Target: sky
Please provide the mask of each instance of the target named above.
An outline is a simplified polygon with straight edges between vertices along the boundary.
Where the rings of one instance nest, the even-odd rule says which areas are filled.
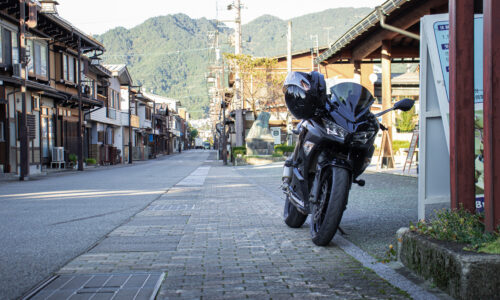
[[[125,0],[59,0],[58,11],[60,15],[81,30],[88,34],[101,34],[115,27],[122,26],[128,29],[140,24],[149,18],[169,14],[183,13],[193,18],[203,18],[214,19],[218,16],[220,20],[234,19],[234,11],[227,11],[227,6],[233,2],[232,0]],[[267,14],[273,15],[285,20],[295,17],[332,8],[345,7],[374,7],[381,4],[384,0],[264,0],[240,0],[243,6],[242,13],[242,23],[245,24],[262,15]]]

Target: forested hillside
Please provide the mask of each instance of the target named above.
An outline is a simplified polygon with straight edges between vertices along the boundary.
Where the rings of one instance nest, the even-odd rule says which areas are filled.
[[[114,64],[126,63],[134,79],[134,84],[142,84],[147,91],[181,100],[182,104],[189,110],[194,118],[202,117],[208,110],[209,100],[205,77],[206,72],[214,53],[208,35],[218,29],[215,20],[192,19],[183,13],[152,18],[129,30],[122,27],[116,28],[96,37],[107,48],[103,63]],[[293,51],[308,49],[314,44],[309,35],[318,35],[319,46],[327,44],[327,27],[329,27],[330,42],[332,42],[369,12],[370,8],[338,8],[291,19],[293,26]],[[286,53],[286,35],[288,21],[267,15],[242,26],[243,38],[243,52],[257,56],[274,56]],[[223,51],[233,51],[228,43],[232,30],[226,27],[219,27]]]

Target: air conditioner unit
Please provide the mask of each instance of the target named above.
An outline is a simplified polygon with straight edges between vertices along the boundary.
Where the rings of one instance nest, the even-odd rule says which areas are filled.
[[[13,77],[22,78],[22,74],[21,76],[22,70],[22,66],[19,62],[18,64],[13,64]]]
[[[52,162],[64,162],[64,147],[53,147],[52,150]]]

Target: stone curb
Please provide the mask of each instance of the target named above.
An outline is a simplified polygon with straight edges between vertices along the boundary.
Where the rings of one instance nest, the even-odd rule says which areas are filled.
[[[500,255],[478,253],[462,250],[463,245],[453,244],[449,242],[438,241],[412,232],[407,228],[402,228],[397,232],[398,242],[398,260],[407,267],[426,279],[432,280],[435,285],[456,299],[500,299]]]

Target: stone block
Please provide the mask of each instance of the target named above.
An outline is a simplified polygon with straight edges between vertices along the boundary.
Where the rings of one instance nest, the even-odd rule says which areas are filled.
[[[412,270],[425,279],[433,281],[435,285],[456,299],[499,299],[500,291],[500,255],[477,253],[463,250],[464,245],[455,243],[435,240],[428,237],[417,234],[406,228],[398,230],[398,260],[407,267]]]
[[[267,138],[263,137],[265,138],[247,138],[246,142],[247,154],[248,155],[252,156],[253,155],[271,155],[274,151],[274,139],[272,138]]]

